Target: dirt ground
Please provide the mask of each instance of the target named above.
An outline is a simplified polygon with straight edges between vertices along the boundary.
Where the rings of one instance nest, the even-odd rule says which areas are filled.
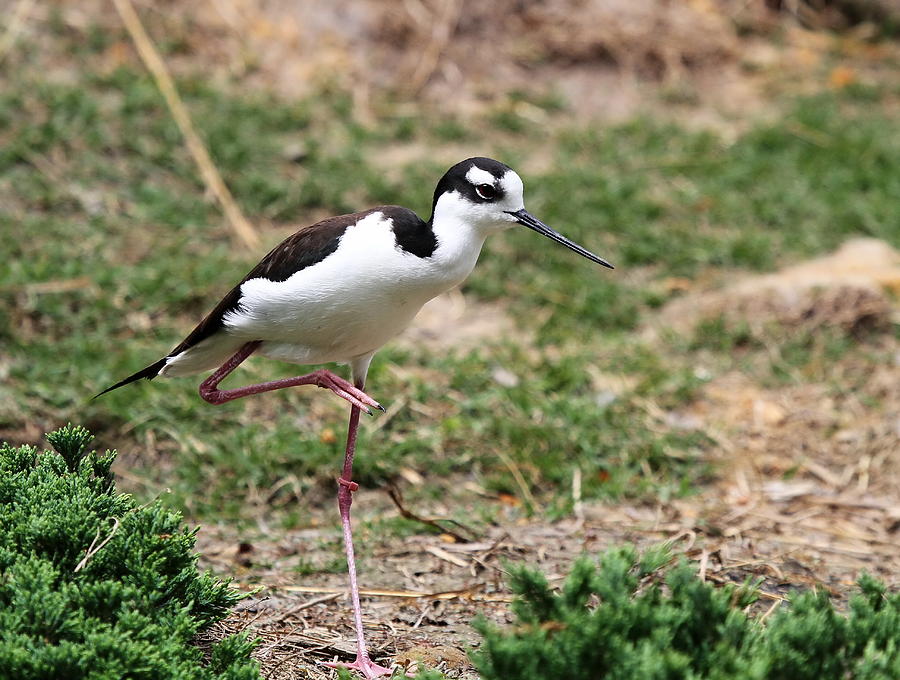
[[[224,86],[265,88],[293,98],[329,90],[352,92],[355,116],[370,121],[381,101],[428,107],[463,117],[509,106],[508,92],[529,93],[513,106],[525,118],[544,115],[528,98],[550,97],[562,100],[567,111],[583,120],[622,120],[640,113],[677,117],[681,123],[736,131],[758,118],[778,114],[772,104],[780,94],[865,82],[890,67],[884,58],[893,48],[871,41],[879,23],[842,16],[840,5],[853,6],[854,2],[735,2],[728,0],[574,0],[473,2],[469,0],[407,0],[398,3],[352,0],[246,0],[187,2],[183,0],[134,0],[134,5],[154,42],[171,46],[165,62],[176,73],[201,73]],[[66,79],[73,65],[70,55],[45,39],[54,25],[81,31],[100,26],[119,36],[93,63],[77,65],[107,71],[138,60],[118,17],[105,0],[52,4],[18,0],[13,15],[28,14],[12,24],[14,31],[42,46],[37,58],[49,79]],[[844,29],[838,35],[816,30],[830,25]],[[890,4],[874,0],[857,4],[872,7]]]
[[[562,580],[574,556],[629,542],[642,547],[669,541],[674,552],[696,562],[703,578],[714,583],[739,583],[760,577],[762,597],[754,607],[759,616],[782,605],[791,591],[822,587],[843,607],[849,590],[863,569],[896,587],[900,586],[900,551],[897,540],[900,517],[896,453],[900,448],[900,422],[866,423],[822,441],[818,433],[847,421],[851,416],[813,390],[769,392],[756,389],[737,374],[710,385],[708,406],[717,402],[715,417],[723,417],[729,408],[741,412],[720,462],[722,477],[699,495],[653,506],[584,504],[576,517],[555,522],[502,521],[467,542],[425,533],[404,539],[380,540],[375,533],[356,537],[364,547],[360,565],[365,625],[374,657],[381,662],[422,663],[451,677],[477,678],[465,652],[479,643],[470,623],[477,614],[499,623],[510,623],[503,569],[511,561],[541,568],[553,583]],[[233,529],[205,527],[198,544],[203,564],[236,579],[242,588],[265,587],[209,633],[209,640],[246,629],[263,640],[256,652],[267,678],[333,678],[318,660],[353,660],[354,646],[346,582],[335,541],[339,540],[336,512],[330,529],[260,532],[258,539],[238,541]],[[397,514],[382,491],[360,492],[355,507],[360,517]],[[823,445],[828,450],[804,460],[792,481],[785,481],[785,467],[793,460],[778,453],[784,447],[816,448]],[[334,572],[299,576],[298,564],[333,564]],[[897,392],[898,367],[873,380]],[[864,437],[869,453],[861,458],[840,454],[858,450],[847,442]]]

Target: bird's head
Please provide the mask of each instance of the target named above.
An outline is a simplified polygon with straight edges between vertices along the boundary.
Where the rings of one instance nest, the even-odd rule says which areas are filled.
[[[486,235],[520,224],[562,244],[581,255],[601,265],[612,268],[611,264],[563,236],[527,212],[524,206],[524,185],[518,174],[503,163],[489,158],[476,157],[464,160],[450,168],[440,180],[435,190],[432,214],[432,223],[441,220],[454,220],[477,229]]]

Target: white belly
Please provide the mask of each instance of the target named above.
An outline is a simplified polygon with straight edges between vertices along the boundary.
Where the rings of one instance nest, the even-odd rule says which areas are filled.
[[[298,305],[287,308],[281,322],[268,322],[264,324],[270,339],[263,342],[257,353],[271,358],[302,364],[314,364],[332,362],[347,362],[357,357],[373,353],[407,327],[427,299],[403,304],[385,303],[370,296],[366,296],[354,304],[337,304],[330,306],[327,314],[320,313],[321,305],[316,305],[313,310],[304,309],[307,305]],[[232,334],[249,337],[256,322],[241,327],[240,332],[228,331]]]
[[[342,299],[339,303],[324,305],[321,300],[316,305],[306,301],[252,308],[256,314],[241,313],[238,324],[232,324],[168,360],[160,374],[169,377],[185,376],[217,368],[248,342],[266,338],[256,351],[257,355],[297,364],[352,363],[354,359],[370,355],[404,329],[427,300],[387,304],[372,295],[364,295],[352,303]]]

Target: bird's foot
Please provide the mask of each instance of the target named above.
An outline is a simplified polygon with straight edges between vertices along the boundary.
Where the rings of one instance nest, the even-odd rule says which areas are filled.
[[[339,396],[368,414],[372,416],[371,406],[385,412],[384,407],[371,397],[348,381],[324,369],[315,372],[317,386],[330,390]]]
[[[345,668],[351,670],[355,670],[368,680],[374,680],[381,677],[391,675],[391,669],[374,663],[366,656],[358,654],[356,659],[353,663],[333,662],[323,662],[323,665],[333,668]]]

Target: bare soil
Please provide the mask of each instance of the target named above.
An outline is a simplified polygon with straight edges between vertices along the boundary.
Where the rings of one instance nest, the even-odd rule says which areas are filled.
[[[761,597],[754,609],[759,616],[784,605],[791,592],[811,588],[825,589],[842,607],[862,569],[896,587],[900,586],[900,499],[896,461],[900,432],[883,429],[888,423],[871,423],[852,434],[842,433],[827,442],[827,455],[806,457],[794,479],[785,482],[785,467],[796,459],[777,453],[785,448],[816,449],[822,444],[821,428],[844,418],[835,407],[823,406],[815,390],[797,390],[795,395],[758,393],[739,376],[731,376],[710,388],[710,401],[742,413],[731,433],[735,443],[720,462],[722,477],[695,497],[655,505],[589,504],[576,517],[556,522],[529,521],[514,513],[472,541],[460,543],[448,535],[421,534],[403,539],[385,539],[374,533],[357,532],[365,625],[373,656],[382,663],[423,664],[456,678],[477,678],[466,653],[480,642],[469,624],[478,615],[500,624],[510,623],[504,568],[513,561],[544,570],[552,583],[562,581],[574,557],[627,542],[642,547],[669,541],[674,553],[696,562],[703,579],[720,584],[762,579]],[[204,563],[223,575],[234,576],[242,589],[262,588],[208,634],[209,641],[245,629],[263,640],[256,653],[266,678],[332,678],[334,673],[317,662],[329,660],[353,661],[355,647],[335,511],[330,529],[262,532],[250,541],[226,527],[203,529],[198,546]],[[359,494],[355,507],[358,517],[383,517],[393,512],[384,494],[372,491]],[[766,417],[766,399],[780,399],[798,410],[799,418],[775,427],[761,426],[757,419]],[[331,565],[335,571],[299,576],[298,565]],[[859,459],[855,447],[845,445],[850,438],[866,439],[870,453]],[[718,398],[722,392],[736,396],[723,401]]]
[[[884,57],[897,50],[869,39],[879,30],[871,21],[836,34],[813,29],[836,22],[831,2],[787,3],[802,15],[771,3],[718,0],[573,0],[473,2],[469,0],[410,0],[398,3],[351,0],[246,0],[190,2],[183,0],[135,0],[134,4],[154,42],[169,46],[166,63],[176,73],[203,74],[224,86],[265,88],[292,98],[332,90],[353,93],[354,111],[361,120],[371,120],[384,100],[422,106],[463,117],[508,107],[511,90],[529,94],[514,107],[524,117],[541,117],[544,113],[526,100],[548,96],[560,98],[568,112],[583,120],[621,120],[639,113],[673,117],[694,126],[738,130],[756,118],[777,115],[777,95],[864,82],[889,66]],[[26,18],[16,25],[23,38],[41,47],[34,56],[49,79],[67,79],[74,65],[102,71],[140,62],[118,19],[105,0],[52,5],[28,4]],[[59,27],[81,32],[100,28],[115,38],[99,56],[79,56],[80,63],[47,36]]]

